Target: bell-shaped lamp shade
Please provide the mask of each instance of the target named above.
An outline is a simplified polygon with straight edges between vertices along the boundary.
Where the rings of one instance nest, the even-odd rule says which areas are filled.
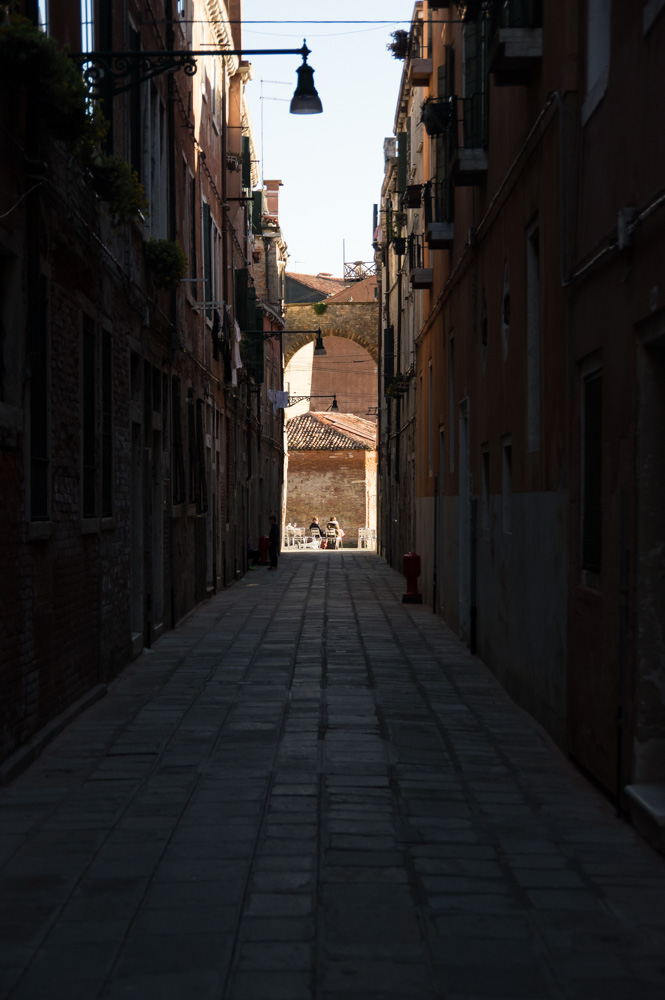
[[[323,344],[322,336],[320,328],[317,333],[314,350],[314,356],[319,357],[326,356],[327,352]]]
[[[314,70],[304,60],[302,65],[297,69],[298,83],[290,105],[290,113],[300,115],[321,113],[323,109],[319,96],[314,86],[313,79]]]
[[[331,412],[339,412],[339,409],[336,398],[336,394],[334,395],[333,396],[333,401],[331,405]]]

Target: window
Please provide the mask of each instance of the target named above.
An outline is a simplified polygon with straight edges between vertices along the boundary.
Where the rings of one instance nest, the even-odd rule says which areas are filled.
[[[149,80],[142,85],[141,98],[141,128],[142,138],[141,161],[141,180],[147,197],[150,203],[150,214],[145,222],[151,237],[162,238],[166,237],[167,219],[167,169],[166,118],[164,105],[155,81]]]
[[[198,499],[198,455],[196,443],[196,431],[194,407],[194,394],[193,389],[189,388],[187,392],[188,448],[188,497],[189,503],[196,503]]]
[[[190,194],[189,203],[189,223],[190,227],[189,238],[189,255],[190,277],[197,278],[197,242],[196,219],[196,179],[190,174],[189,190]],[[194,298],[198,295],[197,287],[195,284],[195,293]]]
[[[540,348],[541,333],[540,312],[539,236],[538,226],[530,227],[527,237],[527,388],[527,449],[534,452],[540,448],[541,429]]]
[[[394,327],[390,326],[384,329],[384,346],[383,357],[384,373],[385,379],[390,379],[395,374],[394,353]]]
[[[481,506],[481,529],[485,537],[488,537],[490,526],[490,499],[489,476],[489,452],[488,445],[483,445],[481,454],[482,466],[481,472],[482,478],[481,489],[482,487]]]
[[[205,317],[212,320],[213,284],[213,273],[212,224],[209,204],[204,203],[202,207],[203,211],[203,251]]]
[[[88,316],[84,316],[83,323],[81,404],[82,408],[82,473],[81,477],[82,503],[82,516],[87,519],[96,516],[96,353],[97,341],[94,323]]]
[[[582,386],[582,436],[581,475],[582,480],[581,515],[581,545],[582,569],[592,573],[599,573],[601,565],[602,517],[602,371],[596,370],[583,377]]]
[[[48,0],[38,0],[37,6],[38,10],[38,25],[40,30],[46,34],[49,34],[49,5]],[[88,51],[87,49],[83,51]]]
[[[428,470],[430,477],[433,473],[433,374],[432,363],[430,360],[428,370]]]
[[[512,475],[512,443],[510,435],[502,437],[502,512],[503,532],[506,534],[512,534],[512,498],[513,494]]]
[[[113,513],[113,486],[112,482],[113,460],[112,420],[113,416],[113,376],[112,335],[106,331],[102,334],[101,382],[101,517],[111,517]]]
[[[81,52],[92,52],[95,50],[94,31],[94,0],[81,0],[80,8],[81,16]],[[46,7],[47,5],[47,0],[40,0]]]
[[[36,317],[29,345],[30,403],[30,499],[31,521],[48,520],[50,503],[49,486],[50,460],[48,406],[48,389],[49,304],[48,281],[43,276],[40,281],[39,301],[36,306]]]
[[[586,122],[604,95],[607,89],[609,74],[611,35],[611,0],[587,0],[586,79],[586,95],[582,109],[582,124]]]
[[[504,274],[502,294],[501,313],[502,332],[504,359],[507,355],[509,346],[510,318],[511,313],[510,290],[507,262],[504,262]]]
[[[483,18],[465,22],[463,29],[463,102],[461,112],[464,139],[463,144],[465,148],[481,148],[487,146],[487,101],[488,81],[487,56],[489,21]]]
[[[182,430],[181,401],[181,394],[180,379],[175,375],[172,380],[171,391],[173,462],[173,504],[180,504],[184,502],[186,494],[184,464],[184,454]]]
[[[483,347],[487,347],[488,339],[488,321],[486,299],[485,292],[483,289],[481,313],[481,321],[480,325],[481,331],[481,344]]]

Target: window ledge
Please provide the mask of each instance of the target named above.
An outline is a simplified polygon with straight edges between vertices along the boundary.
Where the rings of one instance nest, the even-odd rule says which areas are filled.
[[[114,531],[116,528],[116,521],[114,517],[103,517],[101,523],[101,531]]]
[[[101,526],[100,518],[96,517],[91,517],[89,518],[81,518],[79,522],[80,528],[80,533],[83,535],[98,534]]]

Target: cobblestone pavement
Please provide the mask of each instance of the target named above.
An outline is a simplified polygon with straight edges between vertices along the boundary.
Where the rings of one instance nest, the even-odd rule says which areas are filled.
[[[18,1000],[429,1000],[624,1000],[665,998],[665,861],[615,815],[612,807],[570,766],[536,724],[510,701],[485,668],[428,608],[400,603],[405,582],[373,553],[294,552],[282,556],[277,574],[258,569],[211,600],[131,665],[98,703],[76,719],[25,773],[0,792],[0,996]]]

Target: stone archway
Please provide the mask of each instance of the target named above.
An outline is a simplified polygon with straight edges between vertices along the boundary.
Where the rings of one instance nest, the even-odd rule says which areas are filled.
[[[315,340],[317,334],[300,332],[321,329],[322,337],[339,337],[351,340],[363,347],[378,365],[378,334],[379,306],[378,302],[337,302],[329,304],[325,302],[290,304],[286,305],[286,327],[283,337],[285,364],[305,345]],[[315,307],[326,306],[324,311],[317,313]]]

